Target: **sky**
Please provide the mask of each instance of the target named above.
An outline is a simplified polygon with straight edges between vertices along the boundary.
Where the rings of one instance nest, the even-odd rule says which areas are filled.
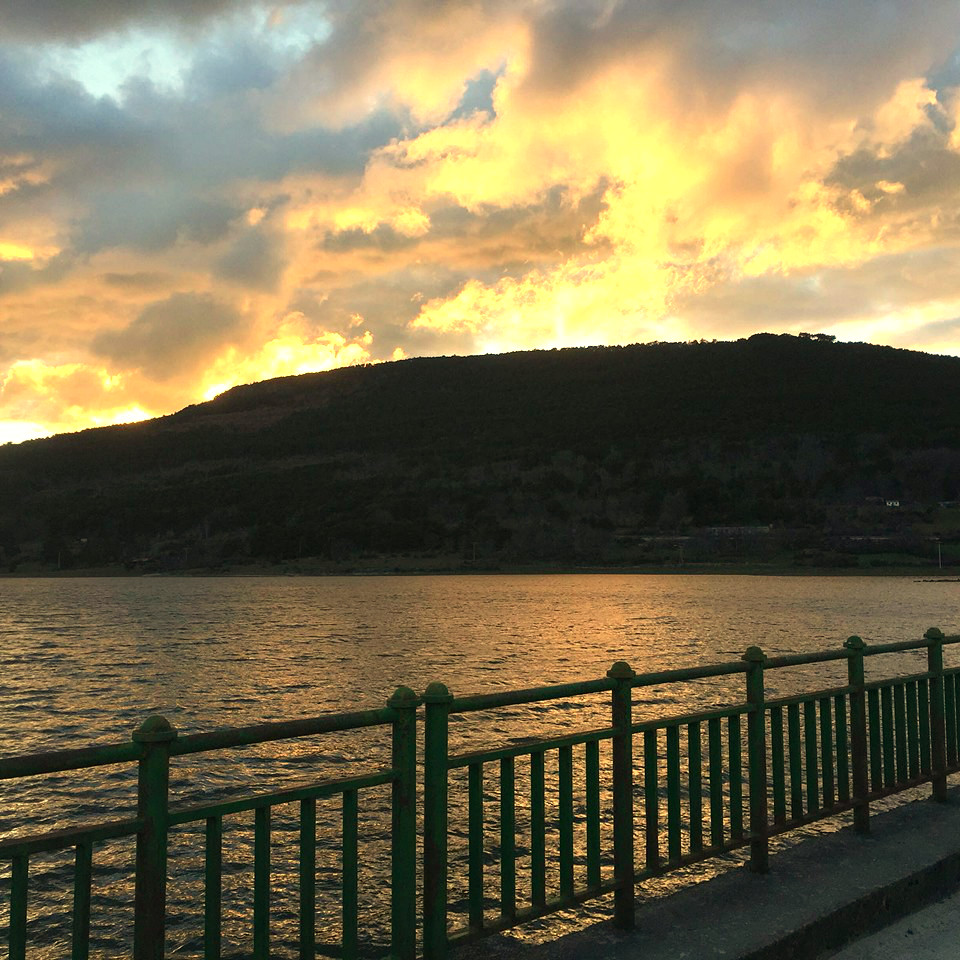
[[[636,342],[733,339],[757,332],[826,332],[842,339],[960,355],[960,4],[933,0],[382,0],[254,2],[249,0],[0,0],[0,443],[167,414],[243,382],[404,357]]]

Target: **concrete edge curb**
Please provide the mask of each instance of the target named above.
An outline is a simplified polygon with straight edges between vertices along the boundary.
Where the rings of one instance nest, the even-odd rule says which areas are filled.
[[[960,887],[960,852],[951,854],[915,873],[862,896],[782,937],[775,942],[741,956],[739,960],[814,960],[828,951],[839,949],[856,939],[876,932],[920,909],[947,897]]]

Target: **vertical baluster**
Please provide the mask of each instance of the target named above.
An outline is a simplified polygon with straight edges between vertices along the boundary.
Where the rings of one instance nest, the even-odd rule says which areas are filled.
[[[601,882],[600,859],[600,801],[599,778],[599,741],[591,741],[585,744],[585,771],[587,886],[592,889],[598,888]]]
[[[883,782],[880,706],[880,693],[876,688],[871,688],[868,692],[870,764],[871,789],[875,792],[882,790]]]
[[[808,700],[803,703],[804,720],[806,799],[807,815],[815,813],[820,809],[819,798],[819,785],[817,749],[817,734],[816,701]]]
[[[222,816],[213,816],[206,819],[205,828],[204,924],[204,960],[220,960],[221,952],[222,877]]]
[[[829,809],[834,805],[835,799],[833,729],[831,706],[831,700],[828,696],[819,700],[820,738],[820,750],[822,777],[823,808]]]
[[[572,899],[574,891],[573,850],[573,791],[572,746],[561,746],[558,751],[558,789],[560,896],[565,900]]]
[[[90,904],[92,872],[92,844],[87,841],[77,844],[75,852],[74,890],[72,925],[72,947],[71,960],[87,960],[89,953]]]
[[[881,689],[881,715],[883,751],[883,773],[884,787],[890,788],[894,785],[895,778],[894,727],[892,690],[889,684]]]
[[[711,847],[721,847],[724,842],[722,746],[721,737],[721,722],[719,718],[710,718],[708,722],[708,738],[710,797]]]
[[[957,742],[958,762],[960,762],[960,673],[957,673],[952,676],[951,681],[953,683],[954,691],[955,715],[955,735]]]
[[[957,739],[958,761],[960,763],[960,673],[955,673],[952,678],[954,689],[955,717],[955,735]]]
[[[667,792],[668,797],[667,802],[668,858],[677,861],[681,855],[681,817],[679,728],[675,724],[666,728]]]
[[[143,753],[138,765],[138,817],[144,822],[136,841],[134,935],[133,960],[164,960],[168,816],[169,760],[170,746],[178,734],[163,716],[151,716],[132,735],[134,741],[142,746]]]
[[[848,739],[846,705],[846,696],[838,693],[834,698],[837,797],[839,803],[846,803],[850,801]]]
[[[747,718],[749,786],[749,801],[751,848],[750,870],[762,874],[768,870],[768,822],[766,724],[764,673],[765,655],[760,647],[750,646],[741,658],[749,665],[746,680],[746,698],[752,709]]]
[[[742,791],[743,780],[742,759],[741,728],[740,715],[734,715],[727,718],[728,738],[729,767],[730,831],[732,840],[741,840],[743,836],[743,814]]]
[[[472,930],[479,931],[483,929],[484,921],[483,867],[484,845],[483,780],[483,765],[479,761],[469,765],[468,782],[468,909],[469,925]]]
[[[9,960],[26,960],[26,931],[28,892],[28,856],[23,854],[12,858],[11,875],[11,897],[9,931]]]
[[[703,849],[702,773],[701,726],[699,722],[687,723],[689,794],[689,820],[690,854],[700,854]]]
[[[920,765],[918,715],[918,702],[917,693],[918,681],[911,681],[906,686],[906,703],[908,758],[908,775],[912,780],[920,776]]]
[[[863,836],[869,832],[869,818],[866,709],[864,686],[864,642],[859,636],[850,636],[844,645],[848,652],[848,684],[850,688],[850,745],[852,764],[852,790],[854,801],[854,829]]]
[[[614,874],[617,885],[614,894],[614,926],[619,929],[632,929],[634,925],[635,886],[633,780],[632,682],[636,675],[627,662],[616,661],[606,675],[614,683],[611,692],[611,725],[615,731],[612,740]]]
[[[905,684],[899,683],[893,687],[895,728],[896,734],[896,777],[898,784],[907,781],[907,738],[905,692]]]
[[[398,686],[387,705],[395,711],[392,723],[392,765],[394,773],[391,795],[392,820],[391,857],[391,891],[392,955],[397,960],[414,960],[416,955],[417,815],[416,758],[417,749],[416,710],[422,701],[410,687]]]
[[[254,960],[269,960],[270,948],[270,909],[271,865],[271,807],[263,806],[255,809],[254,838],[254,945],[253,954]]]
[[[358,939],[358,790],[346,790],[342,795],[342,901],[341,908],[342,954],[345,960],[355,960],[359,952]]]
[[[645,864],[647,869],[657,869],[660,863],[659,825],[658,738],[656,730],[645,730],[644,735],[644,802],[645,824]]]
[[[930,716],[929,701],[929,681],[926,677],[918,681],[918,713],[920,736],[920,764],[921,772],[925,777],[931,774]]]
[[[515,765],[513,757],[505,757],[500,760],[500,846],[501,852],[500,885],[501,917],[512,923],[516,917],[516,841],[515,818]]]
[[[800,711],[798,703],[790,703],[787,710],[788,718],[788,746],[790,773],[791,799],[791,819],[798,820],[803,817],[803,787],[801,741],[800,730]]]
[[[951,765],[957,765],[957,720],[955,694],[954,676],[944,676],[945,725],[946,745],[946,755],[947,763]]]
[[[450,705],[453,699],[447,687],[441,682],[432,682],[426,689],[422,698],[425,705],[423,814],[424,820],[423,861],[423,948],[425,960],[443,960],[447,955],[448,783],[448,729]],[[473,821],[473,770],[471,766],[470,779],[470,829],[471,925],[474,919],[472,893],[474,862]],[[482,812],[481,808],[480,851],[478,857],[482,857]],[[481,877],[480,918],[482,924],[482,881]],[[482,862],[478,859],[477,868],[482,870]]]
[[[776,825],[784,825],[786,821],[786,795],[783,714],[783,709],[779,705],[770,709],[770,726],[773,793],[773,805],[774,821]]]
[[[316,908],[316,799],[310,798],[300,801],[299,834],[299,876],[300,880],[299,901],[299,960],[314,960],[316,953],[316,932],[315,928]]]
[[[534,907],[544,907],[546,902],[545,885],[545,837],[544,752],[540,750],[532,752],[530,760],[531,874],[531,902]]]
[[[946,741],[943,664],[943,634],[938,628],[929,628],[924,636],[928,643],[928,670],[932,675],[930,682],[930,730],[932,798],[940,803],[946,800]]]

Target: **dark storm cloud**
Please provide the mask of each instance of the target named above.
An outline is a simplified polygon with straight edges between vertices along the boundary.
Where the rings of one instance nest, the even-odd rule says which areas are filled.
[[[357,251],[366,251],[387,257],[417,248],[440,248],[440,259],[503,276],[523,273],[532,263],[557,262],[585,249],[584,234],[596,221],[604,207],[603,197],[608,184],[604,181],[584,197],[572,202],[565,187],[549,189],[538,202],[517,206],[473,211],[457,204],[435,204],[429,208],[430,225],[426,234],[408,236],[385,223],[368,232],[358,228],[328,232],[318,246],[323,252],[336,255]],[[594,252],[599,245],[590,245]]]
[[[411,331],[408,325],[417,315],[423,302],[434,298],[451,296],[466,282],[470,274],[435,265],[422,265],[362,279],[340,286],[334,285],[339,278],[333,275],[321,296],[304,290],[290,303],[291,308],[302,313],[317,331],[335,331],[349,338],[366,329],[375,331],[374,352],[377,359],[389,359],[395,347],[401,347],[410,355],[425,355],[470,352],[470,338],[463,336],[440,335],[430,330]]]
[[[146,252],[156,252],[169,248],[179,240],[206,245],[216,242],[225,236],[232,220],[241,214],[240,206],[206,199],[179,191],[173,185],[135,192],[118,191],[98,199],[90,214],[82,221],[75,240],[75,248],[79,253],[88,254],[113,247],[125,247]]]
[[[22,293],[33,288],[48,284],[53,284],[63,279],[68,273],[74,259],[69,255],[61,253],[51,259],[41,267],[34,267],[30,263],[15,261],[0,261],[0,298],[10,294]]]
[[[251,6],[253,2],[241,0],[96,0],[90,3],[79,0],[4,0],[0,19],[0,39],[51,40],[75,40],[118,29],[134,23],[174,23],[189,25],[231,10]]]
[[[909,251],[877,257],[866,263],[847,267],[827,267],[797,275],[774,274],[737,280],[720,281],[706,290],[676,298],[674,304],[676,312],[688,319],[692,335],[708,337],[755,332],[759,325],[775,330],[819,328],[847,320],[883,315],[894,305],[901,309],[918,308],[931,301],[952,299],[960,287],[960,265],[951,246]]]
[[[153,380],[164,381],[201,369],[220,348],[243,338],[246,333],[246,320],[237,310],[209,296],[191,293],[177,293],[164,300],[149,305],[126,327],[120,330],[101,333],[94,338],[92,345],[93,352],[105,358],[120,369],[138,369]]]
[[[862,149],[840,159],[825,180],[826,184],[840,186],[848,190],[858,189],[873,205],[873,216],[884,216],[893,211],[903,211],[931,204],[939,205],[945,197],[960,191],[960,155],[948,143],[948,133],[932,125],[914,132],[908,140],[892,149],[881,151]],[[888,194],[879,184],[902,184],[903,189]]]
[[[253,229],[245,232],[235,240],[228,251],[216,261],[212,269],[216,276],[247,287],[270,291],[276,288],[285,264],[282,249],[282,238],[263,229]]]

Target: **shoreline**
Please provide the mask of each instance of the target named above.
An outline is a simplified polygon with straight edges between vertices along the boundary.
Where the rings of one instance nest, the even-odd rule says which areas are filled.
[[[686,576],[857,577],[913,577],[919,582],[940,583],[960,583],[960,572],[922,566],[856,567],[823,567],[752,563],[727,564],[719,563],[655,565],[651,564],[618,566],[599,564],[568,565],[554,564],[502,564],[486,566],[467,562],[461,565],[414,563],[407,557],[346,563],[303,561],[299,562],[259,563],[188,567],[168,570],[128,569],[121,565],[53,570],[37,566],[21,570],[0,572],[0,579],[191,578],[294,577],[355,577],[468,576],[573,576],[577,575]]]

